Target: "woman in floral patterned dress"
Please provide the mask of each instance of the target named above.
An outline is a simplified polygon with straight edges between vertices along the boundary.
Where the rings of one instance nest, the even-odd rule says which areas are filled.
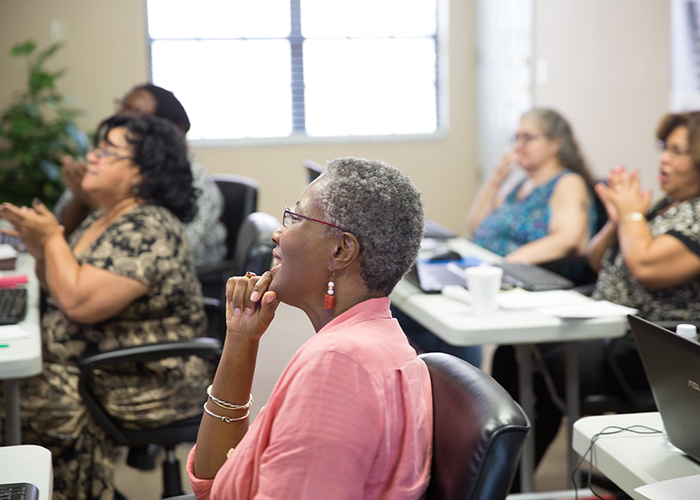
[[[114,495],[113,475],[115,448],[106,433],[91,417],[78,392],[79,360],[97,353],[135,345],[184,340],[202,335],[207,326],[191,250],[180,225],[195,215],[195,196],[185,143],[173,124],[151,116],[115,116],[104,121],[97,130],[96,147],[88,156],[87,171],[81,185],[102,207],[93,213],[65,240],[61,226],[50,212],[38,199],[31,208],[2,204],[0,214],[11,223],[36,260],[36,275],[49,294],[47,310],[42,319],[43,372],[21,384],[23,442],[44,445],[52,451],[54,463],[54,499],[112,499]],[[204,361],[194,358],[187,360],[172,359],[140,364],[126,364],[98,372],[92,382],[106,409],[126,426],[147,429],[201,413],[203,390],[211,379],[211,371]]]

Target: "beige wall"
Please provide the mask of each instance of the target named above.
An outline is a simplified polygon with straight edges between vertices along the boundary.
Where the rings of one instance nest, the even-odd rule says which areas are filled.
[[[643,189],[657,188],[658,160],[654,133],[659,117],[669,109],[670,83],[670,0],[535,0],[534,54],[537,61],[547,61],[548,81],[538,83],[535,77],[534,103],[538,106],[551,106],[561,111],[569,119],[596,176],[603,178],[612,167],[621,164],[641,170]]]
[[[452,90],[449,109],[450,130],[444,139],[424,142],[209,148],[196,147],[193,151],[210,173],[229,172],[255,177],[261,184],[259,210],[279,215],[284,206],[295,202],[304,184],[306,174],[300,165],[303,158],[319,161],[349,155],[380,158],[406,171],[424,194],[428,216],[458,231],[475,189],[475,146],[473,1],[450,0],[449,86]],[[114,99],[120,97],[133,85],[148,80],[148,51],[145,28],[144,0],[0,0],[0,110],[6,106],[13,91],[23,86],[24,69],[7,55],[12,44],[31,37],[43,45],[50,43],[50,25],[57,19],[65,25],[66,47],[56,59],[56,67],[67,67],[69,72],[59,85],[63,92],[74,97],[90,114],[79,123],[86,132],[113,110]]]

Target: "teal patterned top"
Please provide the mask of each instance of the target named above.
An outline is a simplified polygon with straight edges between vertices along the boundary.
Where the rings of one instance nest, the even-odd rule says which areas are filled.
[[[524,245],[547,235],[550,216],[549,202],[556,184],[560,178],[573,171],[566,169],[554,177],[547,183],[536,187],[524,200],[518,200],[516,195],[526,180],[520,183],[509,193],[501,206],[496,209],[484,219],[473,235],[471,241],[501,256],[505,256],[515,250]],[[589,223],[590,227],[590,235],[594,235],[597,216],[595,203],[590,203]]]

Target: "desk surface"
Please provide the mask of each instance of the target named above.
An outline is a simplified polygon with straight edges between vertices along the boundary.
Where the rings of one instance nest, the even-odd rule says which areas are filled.
[[[595,457],[592,464],[634,499],[647,500],[633,490],[638,487],[664,480],[700,474],[700,464],[687,457],[683,452],[674,447],[660,434],[644,435],[627,432],[599,437],[594,446]],[[635,414],[608,415],[588,417],[577,420],[574,425],[573,447],[581,456],[589,446],[591,437],[608,426],[628,427],[635,425],[643,425],[663,431],[664,427],[659,413],[639,413]]]
[[[12,483],[23,482],[32,483],[38,487],[40,500],[50,500],[52,496],[53,483],[52,458],[49,450],[39,446],[31,445],[2,446],[0,449],[0,483]]]
[[[23,274],[28,276],[29,282],[26,286],[28,290],[27,311],[24,320],[17,325],[30,335],[26,338],[3,341],[0,336],[0,380],[7,379],[14,379],[28,377],[39,374],[42,368],[39,308],[39,285],[34,273],[34,259],[29,255],[23,252],[18,258],[16,269],[14,270],[0,272],[0,276]],[[5,327],[0,327],[0,331]]]
[[[479,316],[473,314],[471,306],[438,294],[426,294],[405,278],[396,287],[391,296],[392,303],[405,313],[450,344],[459,346],[480,345],[488,343],[511,344],[521,344],[538,342],[561,342],[622,336],[627,329],[627,319],[623,316],[578,320],[565,320],[541,314],[531,310],[500,310],[491,315]],[[464,255],[475,256],[487,262],[499,262],[500,257],[464,239],[450,240],[450,247]],[[568,291],[574,295],[578,292]]]

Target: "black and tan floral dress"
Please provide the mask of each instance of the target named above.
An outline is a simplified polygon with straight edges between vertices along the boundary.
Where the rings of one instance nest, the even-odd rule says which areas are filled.
[[[206,331],[206,320],[191,251],[178,220],[165,208],[149,205],[141,205],[113,223],[76,258],[80,264],[88,264],[147,284],[150,290],[115,316],[98,324],[80,324],[70,320],[49,296],[47,310],[42,318],[43,370],[40,375],[24,381],[21,387],[23,442],[40,444],[52,450],[54,464],[54,499],[111,499],[113,495],[114,446],[100,425],[94,421],[85,407],[78,392],[78,362],[87,356],[128,346],[184,340],[200,336]],[[153,427],[198,414],[206,397],[205,388],[211,381],[213,370],[205,361],[194,357],[186,360],[176,358],[142,364],[123,364],[113,369],[97,372],[93,384],[106,409],[128,426],[135,428]],[[69,242],[72,248],[89,226],[102,212],[98,212],[88,217],[71,236]]]
[[[618,245],[614,245],[606,251],[592,297],[596,300],[605,299],[615,303],[638,309],[640,316],[651,321],[670,320],[697,320],[700,316],[700,275],[680,284],[655,290],[649,290],[638,283],[627,267]],[[653,236],[669,235],[675,237],[692,252],[700,256],[700,197],[672,206],[673,199],[666,197],[656,203],[647,214],[649,228]]]

